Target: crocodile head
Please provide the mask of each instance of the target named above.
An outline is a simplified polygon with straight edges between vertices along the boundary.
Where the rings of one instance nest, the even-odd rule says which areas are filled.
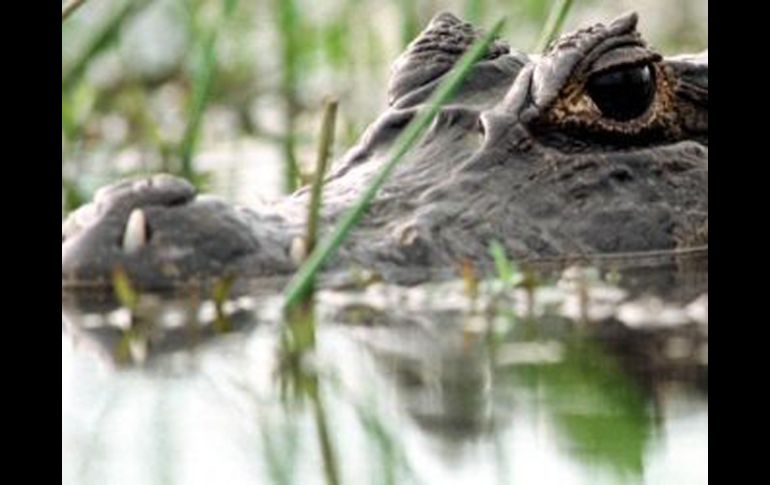
[[[239,273],[241,268],[247,267],[257,271],[266,263],[273,273],[287,272],[291,267],[282,264],[287,260],[281,253],[280,236],[271,237],[271,229],[276,223],[276,218],[266,217],[260,221],[258,214],[235,207],[211,196],[197,196],[194,187],[182,179],[165,175],[157,175],[150,178],[123,181],[99,190],[93,201],[72,213],[62,226],[62,286],[79,287],[111,286],[115,269],[121,268],[139,288],[158,289],[186,285],[205,284],[208,279]],[[258,234],[253,228],[254,224],[261,228]]]
[[[341,250],[337,259],[371,267],[394,280],[408,279],[420,269],[450,267],[467,259],[484,266],[490,241],[498,240],[514,258],[667,249],[707,238],[708,168],[708,54],[664,58],[647,46],[636,29],[635,13],[561,37],[541,56],[527,56],[498,41],[493,43],[450,103],[444,106],[422,141],[409,152],[377,196],[363,220]],[[62,285],[109,283],[113,269],[120,265],[140,287],[151,288],[233,272],[246,275],[284,274],[295,268],[289,251],[301,228],[308,189],[298,191],[271,211],[241,210],[208,198],[196,197],[189,184],[164,175],[149,180],[119,183],[98,194],[93,203],[73,213],[62,227]],[[481,35],[479,31],[449,14],[439,14],[396,62],[389,88],[390,105],[328,177],[324,190],[324,221],[327,228],[346,210],[389,157],[396,139],[466,49]]]

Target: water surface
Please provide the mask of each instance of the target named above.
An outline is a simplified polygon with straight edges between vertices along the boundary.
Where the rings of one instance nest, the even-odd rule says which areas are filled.
[[[697,261],[622,269],[549,271],[535,291],[508,288],[500,281],[483,282],[475,299],[469,297],[462,280],[405,289],[377,283],[362,290],[325,290],[318,295],[314,344],[298,347],[304,331],[289,332],[281,317],[280,281],[256,282],[244,294],[227,303],[218,319],[214,303],[190,296],[159,299],[145,296],[135,312],[114,307],[107,297],[62,295],[62,483],[245,483],[360,483],[499,484],[707,483],[708,431],[708,381],[707,253]]]

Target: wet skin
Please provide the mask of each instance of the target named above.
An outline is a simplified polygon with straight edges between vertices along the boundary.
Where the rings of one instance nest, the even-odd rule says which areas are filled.
[[[488,250],[491,240],[501,241],[511,258],[526,259],[557,256],[671,249],[708,241],[708,53],[664,58],[649,48],[636,31],[637,17],[632,14],[563,36],[542,56],[527,56],[495,41],[452,102],[444,106],[422,142],[413,148],[377,196],[361,224],[353,232],[329,266],[332,270],[358,266],[371,269],[389,281],[413,283],[454,272],[460,261],[469,260],[482,270],[490,265]],[[197,196],[190,183],[163,174],[147,179],[121,182],[100,190],[93,202],[72,213],[62,226],[62,288],[110,286],[115,267],[122,267],[138,288],[159,289],[209,281],[229,273],[248,278],[289,274],[297,268],[292,249],[302,234],[309,190],[305,188],[284,199],[258,207],[238,208],[211,197]],[[463,52],[481,34],[449,14],[439,14],[396,62],[389,87],[389,106],[331,172],[325,184],[322,227],[328,228],[352,205],[375,172],[386,162],[393,142]]]

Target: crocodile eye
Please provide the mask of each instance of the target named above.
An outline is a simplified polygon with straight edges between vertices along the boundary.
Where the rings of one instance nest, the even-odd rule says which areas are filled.
[[[620,121],[627,121],[635,118],[643,114],[653,101],[655,93],[655,81],[653,71],[649,65],[644,65],[607,71],[596,74],[589,78],[586,86],[588,94],[605,117]]]

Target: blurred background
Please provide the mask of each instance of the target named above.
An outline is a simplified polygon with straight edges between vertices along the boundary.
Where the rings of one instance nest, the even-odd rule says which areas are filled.
[[[699,484],[708,482],[708,300],[706,275],[683,282],[667,268],[618,274],[577,278],[591,288],[561,289],[561,282],[542,286],[543,310],[532,316],[502,298],[491,315],[468,314],[468,297],[461,286],[373,289],[371,294],[332,294],[320,300],[317,344],[306,367],[285,364],[280,294],[248,301],[228,315],[233,332],[218,329],[213,308],[192,298],[172,304],[149,299],[137,310],[82,307],[62,298],[62,483],[191,483],[374,483],[415,483]],[[339,158],[386,106],[386,86],[392,62],[436,13],[447,10],[484,28],[507,16],[503,36],[516,49],[533,52],[555,0],[87,0],[62,24],[62,216],[91,198],[96,189],[121,177],[163,171],[185,176],[204,190],[243,204],[289,192],[306,181],[314,162],[324,99],[334,97],[340,101],[334,156]],[[604,21],[633,9],[640,14],[639,30],[663,55],[699,51],[708,48],[708,4],[706,0],[575,0],[565,21],[564,31]],[[650,275],[683,292],[684,310],[647,296],[618,306],[618,318],[605,325],[575,325],[588,312],[576,303],[627,297],[613,285]],[[426,309],[404,306],[407,301],[425,302]],[[564,315],[545,312],[551,306],[564,308]],[[338,465],[341,481],[330,471]]]
[[[186,176],[202,189],[242,204],[292,191],[312,172],[324,98],[331,96],[340,100],[334,155],[339,158],[386,105],[386,85],[392,62],[437,12],[447,10],[479,26],[488,27],[502,16],[508,16],[503,35],[516,50],[533,51],[554,0],[88,0],[62,24],[62,216],[90,198],[98,187],[124,176],[161,171]],[[653,46],[665,54],[704,50],[708,45],[708,2],[703,0],[618,0],[610,2],[582,0],[573,2],[563,29],[570,30],[632,10],[640,12],[640,31]]]

